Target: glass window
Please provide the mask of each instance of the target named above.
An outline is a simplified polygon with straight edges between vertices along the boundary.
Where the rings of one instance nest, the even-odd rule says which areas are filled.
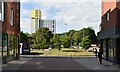
[[[7,47],[8,43],[7,45],[8,39],[7,38],[7,34],[3,34],[2,40],[3,42],[2,41],[3,45],[3,56],[6,56],[7,54]]]
[[[15,48],[14,46],[15,50],[15,53],[18,53],[18,38],[19,37],[15,36]]]
[[[54,30],[53,28],[53,32],[54,34]]]
[[[53,27],[54,29],[54,24]]]
[[[0,20],[3,21],[4,21],[4,2],[2,1],[0,1]]]
[[[2,13],[2,2],[0,0],[0,13]]]
[[[111,20],[110,19],[110,12],[107,12],[107,21]]]
[[[10,16],[10,23],[12,27],[14,24],[14,11],[11,7]]]
[[[106,58],[106,42],[107,41],[103,40],[103,57]]]
[[[17,8],[19,11],[19,3],[17,3]]]
[[[0,45],[0,58],[2,55],[2,45]]]
[[[14,45],[14,36],[12,35],[10,35],[10,43],[9,54],[12,55],[13,55],[14,51],[13,53]]]
[[[113,47],[112,46],[113,42],[112,44],[112,39],[108,39],[108,44],[109,52],[108,56],[109,54],[108,58],[109,56],[109,60],[113,60]]]
[[[2,33],[0,31],[0,58],[2,55]]]

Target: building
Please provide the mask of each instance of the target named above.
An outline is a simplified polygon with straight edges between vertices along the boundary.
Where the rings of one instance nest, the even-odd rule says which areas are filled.
[[[100,47],[103,51],[103,57],[107,60],[113,62],[113,64],[119,64],[120,66],[120,45],[119,47],[120,39],[120,19],[119,21],[120,17],[120,1],[116,0],[115,0],[111,2],[105,2],[105,0],[102,0],[102,14],[100,28],[100,32],[98,32],[98,38],[100,45]]]
[[[50,32],[51,30],[54,35],[56,32],[56,20],[40,20],[40,27],[45,27],[49,28]]]
[[[0,36],[1,34],[0,38],[1,36],[0,41],[0,56],[2,59],[2,63],[6,63],[13,60],[14,59],[19,59],[19,45],[20,29],[20,2],[4,2],[4,0],[3,0],[1,1],[0,2]]]
[[[32,10],[31,13],[31,33],[33,33],[37,31],[39,27],[41,16],[41,11],[39,10]]]

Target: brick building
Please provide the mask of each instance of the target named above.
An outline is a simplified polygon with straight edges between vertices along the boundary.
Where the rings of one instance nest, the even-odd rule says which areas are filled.
[[[120,45],[119,47],[120,39],[120,19],[119,21],[120,17],[120,1],[116,0],[112,0],[111,2],[105,1],[107,0],[102,0],[102,14],[100,27],[101,29],[99,33],[98,31],[98,39],[100,44],[100,48],[102,48],[103,52],[103,57],[107,60],[113,62],[113,64],[120,64]]]
[[[1,25],[0,30],[1,28],[0,35],[2,36],[1,39],[2,39],[0,43],[1,43],[0,46],[0,57],[2,57],[2,62],[5,63],[9,61],[12,61],[14,59],[18,59],[19,57],[19,39],[20,33],[19,35],[20,31],[20,2],[4,2],[4,0],[2,1],[0,1],[0,23],[1,21],[0,25],[1,23],[0,27]],[[14,0],[10,0],[12,1]]]

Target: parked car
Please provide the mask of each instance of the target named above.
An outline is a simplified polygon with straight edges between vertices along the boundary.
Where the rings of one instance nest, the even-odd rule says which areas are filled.
[[[94,49],[91,47],[86,50],[89,52],[94,52]]]
[[[30,44],[28,42],[24,42],[26,43],[23,43],[22,48],[22,54],[29,54],[30,52]]]

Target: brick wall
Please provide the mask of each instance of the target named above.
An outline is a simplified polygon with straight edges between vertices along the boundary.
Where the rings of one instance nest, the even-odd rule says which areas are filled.
[[[20,3],[18,2],[19,3],[15,2],[5,2],[5,18],[4,16],[5,20],[2,25],[2,29],[3,27],[2,31],[5,33],[16,35],[18,35],[20,30]],[[10,13],[11,7],[14,11],[14,26],[11,26],[10,23]],[[17,3],[18,5],[18,10],[17,7]],[[18,21],[17,19],[18,17]]]
[[[107,30],[112,28],[116,26],[120,26],[120,19],[119,21],[120,17],[119,19],[120,15],[120,12],[118,11],[120,11],[118,7],[119,5],[119,3],[113,2],[102,2],[102,19],[101,23],[102,21],[101,26],[102,30]],[[110,20],[108,21],[106,21],[106,18],[107,12],[110,12]]]

